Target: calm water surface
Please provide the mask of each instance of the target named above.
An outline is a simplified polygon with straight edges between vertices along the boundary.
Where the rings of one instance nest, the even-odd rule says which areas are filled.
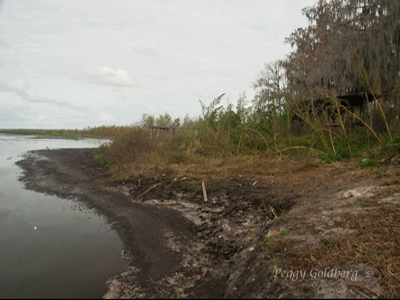
[[[10,136],[0,134],[0,298],[100,298],[106,291],[105,283],[106,279],[122,270],[127,264],[120,256],[123,245],[116,233],[111,230],[104,217],[97,214],[94,210],[88,209],[75,200],[63,199],[26,190],[18,179],[23,171],[14,163],[22,158],[21,156],[25,151],[47,148],[53,149],[62,148],[87,148],[96,147],[104,141],[92,139],[78,140],[46,139],[37,139],[33,137]]]

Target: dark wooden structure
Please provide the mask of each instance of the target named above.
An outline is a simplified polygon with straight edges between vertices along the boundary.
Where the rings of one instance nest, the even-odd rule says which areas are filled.
[[[375,100],[373,95],[369,93],[358,93],[356,94],[352,94],[337,96],[338,97],[336,98],[341,100],[341,105],[348,107],[350,111],[354,112],[354,109],[359,109],[360,114],[361,114],[363,109],[367,106],[369,102],[373,102]]]
[[[353,94],[349,94],[336,96],[336,98],[340,107],[340,114],[344,119],[345,126],[351,130],[352,130],[352,124],[356,125],[360,122],[353,122],[353,117],[346,113],[346,110],[358,115],[361,116],[363,112],[368,111],[368,103],[375,101],[375,97],[370,93],[355,93]],[[329,97],[320,97],[312,101],[310,100],[303,100],[298,103],[298,108],[306,115],[314,114],[320,116],[326,112],[328,116],[328,119],[324,125],[330,127],[339,127],[337,120],[339,113],[336,106]],[[302,122],[302,116],[295,114],[292,119]]]
[[[165,131],[169,132],[171,129],[174,135],[175,133],[176,128],[174,127],[166,127],[154,126],[152,127],[151,128],[151,132],[153,135],[153,131],[154,129],[158,137],[159,132],[164,131]]]
[[[343,122],[345,126],[349,131],[353,131],[353,126],[361,125],[361,122],[354,122],[353,117],[349,114],[346,118],[346,113],[345,108],[352,113],[356,114],[361,117],[364,112],[368,111],[368,103],[375,101],[374,95],[367,93],[354,93],[356,94],[351,94],[336,96],[336,98],[340,101],[340,105],[344,107],[343,109],[341,106],[340,111],[341,115],[344,116]],[[339,127],[339,124],[337,124],[336,120],[338,116],[337,111],[334,107],[328,109],[330,113],[330,117],[334,123],[329,123],[324,125],[331,127]],[[329,100],[325,99],[323,101],[329,103]]]
[[[336,97],[339,101],[340,99],[340,105],[345,107],[349,109],[350,111],[354,112],[355,109],[358,109],[361,113],[363,108],[370,102],[374,102],[374,97],[372,94],[368,93],[357,93],[353,94],[349,94],[337,96]],[[314,100],[313,103],[314,108],[317,109],[322,110],[331,105],[332,103],[328,97],[322,97]]]
[[[339,101],[339,105],[345,108],[354,113],[358,112],[361,115],[363,111],[367,108],[369,102],[373,102],[375,99],[373,95],[369,93],[354,93],[356,94],[351,94],[336,96]],[[315,113],[319,115],[326,111],[332,116],[337,113],[337,109],[331,100],[327,97],[316,98],[314,101],[306,100],[302,103],[303,107],[311,113],[311,112]],[[342,107],[341,112],[345,112]]]

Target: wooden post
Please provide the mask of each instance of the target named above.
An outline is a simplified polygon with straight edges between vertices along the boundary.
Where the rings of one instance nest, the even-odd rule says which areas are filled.
[[[204,200],[206,203],[208,199],[207,198],[207,194],[204,181],[202,179],[202,187]]]

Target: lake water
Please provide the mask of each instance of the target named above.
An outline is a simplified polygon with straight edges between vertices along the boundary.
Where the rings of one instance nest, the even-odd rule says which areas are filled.
[[[21,159],[24,152],[48,147],[52,149],[63,148],[89,148],[96,147],[104,141],[93,139],[76,140],[66,139],[41,139],[25,136],[10,136],[0,134],[0,298],[100,298],[106,291],[105,281],[111,276],[115,275],[127,265],[127,261],[121,259],[122,242],[103,217],[97,214],[94,210],[86,208],[80,203],[72,199],[61,199],[57,197],[26,190],[18,179],[23,171],[14,163]],[[75,210],[71,207],[81,208]]]

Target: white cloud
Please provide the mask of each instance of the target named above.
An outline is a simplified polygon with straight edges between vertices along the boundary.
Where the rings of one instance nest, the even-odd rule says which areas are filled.
[[[151,106],[147,105],[145,105],[145,107],[148,113],[152,114],[156,114],[157,112],[158,111]]]
[[[86,121],[86,116],[89,114],[85,113],[81,113],[77,112],[79,113],[70,113],[69,116],[72,122],[77,123],[85,123]]]
[[[68,107],[74,109],[85,109],[85,106],[80,106],[74,105],[67,101],[63,99],[53,98],[43,95],[37,94],[32,95],[27,91],[31,85],[20,79],[16,79],[16,80],[6,83],[0,81],[0,91],[6,91],[13,92],[19,96],[20,96],[22,100],[32,103],[40,103],[54,105],[64,107]]]
[[[8,44],[6,40],[5,41],[5,37],[4,39],[0,34],[0,47],[6,48],[7,46],[8,48]]]
[[[170,107],[163,107],[163,110],[168,113],[170,114],[176,112],[176,110],[174,108]]]
[[[152,58],[158,58],[160,55],[159,51],[156,50],[149,47],[135,46],[133,46],[132,49],[134,53]]]
[[[118,121],[112,116],[113,115],[106,113],[102,112],[98,115],[97,119],[102,122],[109,123],[107,124]]]
[[[55,122],[52,115],[44,114],[40,116],[37,119],[38,123],[45,124],[54,124]]]
[[[39,127],[44,125],[37,120],[43,115],[52,116],[59,126],[74,128],[81,126],[99,126],[107,122],[123,125],[130,124],[140,119],[142,113],[161,114],[170,112],[182,117],[188,114],[193,117],[201,113],[199,99],[207,105],[220,94],[226,93],[233,102],[245,91],[250,102],[253,91],[251,84],[265,63],[281,58],[290,51],[290,46],[283,43],[284,39],[298,27],[307,25],[307,20],[301,13],[301,8],[316,2],[316,0],[292,0],[270,1],[261,0],[199,1],[175,0],[164,1],[156,0],[119,0],[117,6],[114,2],[101,0],[87,0],[73,3],[67,0],[52,1],[48,0],[22,1],[0,0],[0,66],[0,125],[18,127]],[[18,108],[8,109],[5,105],[9,99],[17,99],[20,106],[30,108],[33,113],[17,114]],[[7,123],[2,122],[7,108]],[[66,108],[74,110],[63,113]]]
[[[44,95],[37,95],[35,94],[34,96],[28,95],[26,95],[23,99],[31,103],[41,103],[55,105],[63,107],[77,108],[72,105],[67,101],[62,99],[52,99]],[[78,108],[80,109],[82,108],[80,107]]]
[[[114,69],[110,67],[106,66],[100,66],[102,67],[95,68],[91,67],[83,69],[82,76],[88,81],[93,84],[102,85],[107,85],[119,87],[129,87],[135,85],[133,81],[130,77],[127,71],[120,68]]]
[[[4,89],[8,89],[7,88],[11,91],[13,91],[18,94],[20,94],[25,93],[28,89],[30,85],[28,84],[24,81],[20,79],[17,79],[13,81],[8,83],[7,84],[4,88]],[[0,87],[1,89],[1,85]]]

